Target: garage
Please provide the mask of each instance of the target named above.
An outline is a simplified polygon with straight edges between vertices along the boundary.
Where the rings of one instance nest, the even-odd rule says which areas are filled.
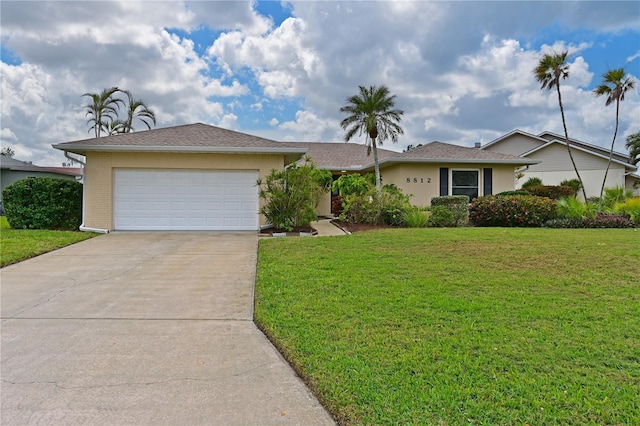
[[[204,230],[229,231],[256,231],[259,227],[259,200],[256,182],[258,178],[258,170],[206,170],[190,169],[178,170],[156,169],[114,169],[114,183],[113,214],[115,230],[174,230],[181,231]]]
[[[106,233],[115,230],[140,231],[256,231],[268,224],[265,216],[259,212],[265,201],[259,198],[258,178],[264,181],[273,170],[280,170],[300,160],[308,149],[303,145],[283,143],[201,123],[196,123],[62,143],[53,145],[84,166],[83,204],[81,231]]]

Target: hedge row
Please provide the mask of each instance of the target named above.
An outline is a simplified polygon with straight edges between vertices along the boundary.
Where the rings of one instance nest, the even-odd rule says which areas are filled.
[[[549,198],[530,195],[492,195],[477,198],[472,202],[469,208],[469,216],[470,220],[474,225],[479,226],[514,227],[538,227],[547,221],[557,217],[557,210],[556,203]]]
[[[81,224],[82,216],[82,184],[76,181],[54,178],[27,178],[15,182],[3,189],[3,204],[7,220],[13,229],[42,229],[65,230],[77,230]]]

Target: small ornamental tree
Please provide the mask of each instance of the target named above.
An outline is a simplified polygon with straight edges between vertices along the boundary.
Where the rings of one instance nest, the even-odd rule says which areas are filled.
[[[317,169],[308,156],[302,164],[295,163],[281,170],[273,170],[263,181],[259,179],[256,184],[260,187],[259,195],[265,202],[260,211],[271,225],[291,232],[295,227],[308,226],[317,219],[316,209],[323,194],[329,191],[332,177],[330,171]]]
[[[56,178],[27,178],[16,181],[3,189],[3,202],[7,219],[11,227],[15,229],[42,229],[65,230],[77,230],[81,224],[82,216],[82,184],[76,181]]]

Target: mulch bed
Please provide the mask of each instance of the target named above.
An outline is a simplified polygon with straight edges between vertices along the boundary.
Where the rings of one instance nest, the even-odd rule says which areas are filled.
[[[306,227],[294,227],[292,231],[287,231],[286,229],[274,227],[267,228],[260,230],[260,236],[273,236],[274,233],[285,233],[289,236],[300,236],[300,233],[309,233],[313,235],[319,234],[313,227],[308,226]]]

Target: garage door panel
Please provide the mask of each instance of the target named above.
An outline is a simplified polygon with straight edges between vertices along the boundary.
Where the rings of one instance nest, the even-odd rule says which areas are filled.
[[[257,171],[182,170],[116,169],[115,173],[114,194],[114,228],[120,230],[258,230],[258,189],[255,184],[258,175]]]

